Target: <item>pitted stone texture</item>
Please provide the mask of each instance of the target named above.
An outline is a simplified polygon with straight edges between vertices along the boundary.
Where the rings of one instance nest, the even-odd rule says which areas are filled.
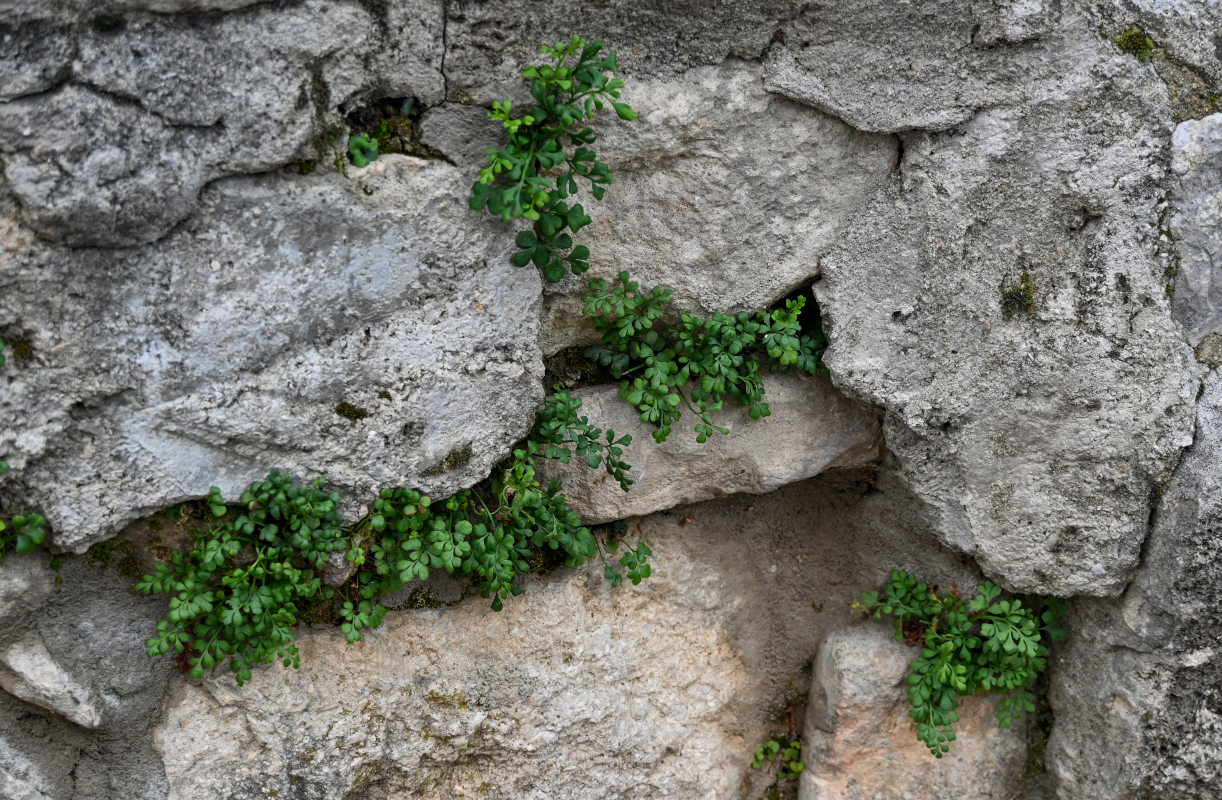
[[[803,760],[807,767],[800,777],[799,800],[904,800],[951,797],[966,800],[1006,800],[1019,795],[1027,752],[1023,722],[1004,730],[997,726],[998,696],[962,696],[954,729],[956,738],[942,759],[934,759],[925,745],[916,738],[916,726],[908,714],[910,706],[905,675],[918,650],[893,641],[889,626],[873,624],[832,631],[820,646],[815,665],[803,738]]]
[[[10,552],[0,565],[0,646],[21,633],[32,621],[30,612],[41,607],[55,589],[55,573],[48,567],[49,558],[41,554],[19,555]]]
[[[763,0],[748,5],[730,0],[713,0],[692,6],[661,0],[613,0],[575,5],[564,0],[542,0],[532,3],[528,14],[506,3],[457,0],[447,3],[447,55],[445,68],[450,99],[488,105],[505,97],[530,98],[521,77],[523,69],[546,58],[540,52],[540,43],[567,42],[576,30],[586,41],[602,40],[607,50],[617,51],[619,64],[631,85],[646,76],[673,77],[690,67],[720,64],[728,58],[758,58],[783,23],[794,14],[793,4],[785,0]]]
[[[55,591],[16,613],[16,617],[0,618],[0,633],[5,635],[14,627],[26,630],[19,638],[30,646],[49,674],[67,676],[62,682],[39,681],[49,702],[25,701],[0,690],[0,797],[38,797],[37,791],[51,799],[91,800],[117,797],[159,800],[167,795],[164,770],[151,744],[151,729],[160,715],[173,659],[148,659],[144,643],[165,611],[165,599],[131,592],[131,575],[92,565],[86,557],[66,556],[55,573],[43,565],[48,575],[63,579]],[[88,705],[101,723],[89,729],[66,719],[56,705],[73,709],[72,696],[89,696]],[[0,654],[11,652],[5,645]]]
[[[267,171],[305,157],[329,161],[332,153],[327,139],[336,122],[336,109],[347,100],[373,93],[439,102],[443,93],[440,2],[403,0],[376,16],[360,4],[308,0],[303,4],[266,6],[193,18],[190,24],[173,15],[139,11],[234,10],[241,3],[113,3],[112,14],[100,16],[67,8],[59,16],[16,26],[0,47],[0,67],[14,73],[0,106],[0,147],[6,181],[21,204],[25,220],[44,237],[75,246],[121,246],[155,241],[194,210],[202,187],[220,176]]]
[[[1062,658],[1053,673],[1051,697],[1056,721],[1048,748],[1048,764],[1058,778],[1061,800],[1191,800],[1222,796],[1222,637],[1216,616],[1222,604],[1222,444],[1222,374],[1215,370],[1208,375],[1198,409],[1196,436],[1159,503],[1142,567],[1121,599],[1097,600],[1077,602],[1066,627],[1072,631]]]
[[[591,249],[591,271],[549,288],[544,321],[543,351],[550,352],[570,343],[590,341],[593,332],[581,317],[582,299],[592,278],[614,279],[625,270],[646,289],[659,285],[672,289],[678,306],[710,312],[762,309],[818,274],[817,258],[832,245],[841,226],[850,225],[859,206],[895,165],[896,139],[862,134],[826,115],[764,91],[760,66],[732,61],[722,66],[692,69],[675,80],[636,80],[623,95],[641,114],[631,124],[612,119],[600,120],[598,150],[616,177],[603,202],[585,201],[594,222],[575,237]]]
[[[77,678],[67,673],[53,658],[40,638],[34,634],[10,644],[0,654],[0,688],[21,699],[49,710],[85,728],[96,728],[102,723],[102,712],[92,690]]]
[[[886,133],[915,129],[943,130],[967,121],[979,109],[1012,99],[1032,78],[1031,72],[1064,57],[1056,51],[1067,43],[1049,35],[1059,24],[1060,4],[1051,0],[1006,0],[997,4],[965,0],[938,0],[920,3],[887,4],[885,11],[872,3],[844,3],[811,7],[787,27],[784,39],[773,44],[767,56],[765,84],[768,89],[809,104],[842,119],[859,130]],[[886,24],[879,24],[880,14],[886,14]]]
[[[226,674],[176,686],[155,736],[173,798],[245,798],[267,796],[268,790],[321,800],[499,796],[536,800],[604,800],[611,797],[757,798],[773,778],[750,767],[751,755],[779,726],[768,711],[809,686],[800,669],[829,630],[849,624],[847,598],[882,581],[888,565],[901,564],[939,582],[972,585],[980,577],[920,527],[905,488],[883,473],[868,482],[842,474],[794,484],[769,495],[727,498],[640,520],[629,532],[653,546],[654,575],[639,586],[609,587],[598,563],[535,578],[497,614],[479,597],[445,608],[392,613],[360,643],[349,646],[334,627],[300,631],[301,669],[263,668],[241,689]]]
[[[1176,317],[1184,326],[1191,344],[1198,345],[1207,335],[1222,333],[1222,114],[1215,114],[1204,119],[1185,122],[1177,126],[1172,139],[1175,211],[1168,223],[1178,249],[1179,263],[1174,285],[1173,309]]]
[[[14,469],[0,486],[3,507],[38,508],[49,519],[54,547],[79,551],[133,519],[218,485],[229,499],[275,468],[303,479],[325,474],[344,497],[350,513],[388,486],[413,485],[442,496],[482,478],[528,428],[541,394],[537,337],[538,276],[509,266],[499,232],[465,212],[465,177],[448,165],[399,156],[383,158],[350,181],[337,175],[226,180],[207,190],[200,214],[165,240],[142,250],[90,250],[71,253],[41,245],[15,228],[5,243],[14,254],[0,278],[0,319],[17,321],[33,338],[34,361],[11,360],[4,366],[0,443]],[[447,473],[439,465],[458,451],[470,457]],[[340,402],[366,411],[362,420],[337,414]]]
[[[1212,0],[1132,0],[1120,7],[1130,6],[1137,11],[1139,24],[1155,41],[1159,47],[1167,49],[1174,58],[1191,66],[1208,77],[1215,89],[1222,88],[1222,6]]]
[[[567,465],[554,461],[543,462],[546,472],[560,477],[569,504],[588,523],[598,523],[630,517],[739,492],[760,494],[836,467],[860,467],[880,458],[881,432],[876,414],[839,393],[826,379],[776,374],[765,379],[765,398],[772,416],[752,421],[744,409],[729,402],[726,409],[713,415],[716,423],[730,429],[729,435],[718,434],[702,444],[696,441],[690,412],[682,416],[665,443],[657,444],[651,435],[655,427],[641,422],[639,413],[621,398],[613,385],[577,391],[584,402],[579,412],[597,427],[614,430],[617,436],[631,434],[633,441],[620,458],[633,465],[627,475],[635,481],[626,494],[603,469],[591,470],[580,458]]]
[[[1157,253],[1159,213],[1168,159],[1165,91],[1134,60],[1115,57],[1066,7],[1058,34],[1075,61],[1053,79],[1033,70],[1022,103],[980,112],[954,132],[905,135],[901,171],[822,262],[823,277],[816,290],[831,345],[825,358],[838,387],[886,409],[886,438],[917,492],[930,503],[945,541],[973,555],[990,576],[1014,590],[1062,595],[1119,593],[1137,566],[1148,525],[1150,497],[1169,476],[1182,447],[1189,443],[1199,371],[1172,318]],[[1030,307],[1019,288],[1026,275],[1033,292]]]

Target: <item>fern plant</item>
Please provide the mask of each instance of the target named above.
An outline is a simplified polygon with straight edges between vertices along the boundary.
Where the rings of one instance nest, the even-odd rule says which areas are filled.
[[[138,591],[170,595],[167,617],[157,624],[157,635],[145,642],[149,656],[165,655],[173,649],[196,679],[228,659],[239,685],[251,678],[251,665],[280,660],[286,667],[300,665],[293,629],[301,605],[333,591],[321,584],[320,575],[330,553],[345,549],[348,540],[336,507],[340,496],[322,491],[323,478],[301,487],[287,476],[273,471],[265,481],[256,481],[240,496],[241,510],[230,511],[217,487],[212,488],[206,501],[217,522],[215,527],[195,532],[193,549],[173,552],[170,563],[158,563],[152,575],[147,575],[134,586]]]
[[[806,299],[787,300],[784,309],[731,314],[719,313],[706,318],[690,312],[679,312],[677,326],[662,325],[671,313],[672,291],[659,287],[643,292],[625,271],[620,273],[616,285],[599,279],[590,283],[591,294],[583,298],[583,314],[590,315],[603,343],[588,350],[588,356],[606,367],[621,382],[619,396],[638,409],[642,421],[654,425],[653,438],[664,443],[685,406],[699,419],[694,428],[700,443],[717,432],[728,434],[728,429],[715,423],[710,414],[723,408],[727,396],[747,408],[751,420],[771,415],[764,398],[762,371],[785,372],[795,368],[812,375],[825,370],[819,358],[827,345],[821,333],[803,334],[798,321]]]
[[[559,282],[570,270],[575,276],[588,270],[589,249],[583,245],[574,245],[572,236],[592,221],[580,203],[571,201],[584,181],[595,200],[602,200],[607,186],[614,182],[610,170],[591,147],[598,137],[587,123],[609,103],[621,120],[636,119],[636,112],[619,99],[623,81],[612,76],[619,70],[615,51],[600,57],[603,46],[598,40],[587,43],[576,34],[567,42],[541,48],[554,63],[531,66],[522,73],[531,84],[533,104],[523,116],[515,118],[511,100],[494,102],[490,117],[504,124],[506,145],[486,150],[488,163],[471,189],[470,208],[487,211],[505,221],[522,218],[533,221],[532,229],[522,231],[516,236],[517,251],[510,260],[516,267],[534,263],[549,282]]]
[[[150,657],[174,653],[194,678],[228,660],[239,685],[250,679],[252,665],[279,660],[286,666],[300,666],[293,629],[306,605],[336,602],[343,632],[348,641],[359,641],[363,630],[378,627],[387,611],[378,598],[438,569],[471,581],[499,612],[506,598],[522,593],[520,581],[538,552],[548,550],[561,553],[567,566],[578,566],[595,557],[603,560],[605,577],[617,586],[626,576],[635,584],[650,576],[649,548],[642,541],[619,552],[620,542],[599,540],[567,505],[558,480],[542,482],[535,471],[538,457],[567,461],[574,455],[591,468],[603,467],[627,490],[630,465],[619,458],[632,438],[594,427],[580,413],[581,400],[561,391],[550,398],[538,416],[531,436],[489,480],[439,501],[408,488],[384,489],[356,531],[370,531],[374,540],[368,548],[353,545],[353,530],[344,527],[336,509],[340,496],[322,491],[323,478],[303,487],[278,472],[253,485],[240,497],[240,509],[231,509],[214,486],[205,502],[216,521],[214,527],[196,530],[192,549],[177,552],[134,586],[138,591],[170,595],[168,614],[145,645]],[[330,554],[341,551],[358,569],[355,585],[337,590],[321,585],[320,574]],[[29,536],[27,518],[19,518],[19,535]]]
[[[910,664],[907,679],[912,718],[916,724],[918,738],[940,759],[956,736],[953,731],[960,696],[988,692],[1005,693],[998,710],[999,727],[1007,728],[1025,712],[1035,711],[1034,683],[1046,667],[1049,641],[1063,639],[1067,633],[1058,625],[1067,605],[1057,598],[1046,598],[1044,611],[1038,615],[1016,598],[1002,596],[1001,589],[987,580],[966,604],[955,589],[941,591],[900,570],[894,570],[880,591],[864,593],[852,606],[852,610],[880,618],[884,615],[892,618],[896,640],[921,648],[920,655]]]

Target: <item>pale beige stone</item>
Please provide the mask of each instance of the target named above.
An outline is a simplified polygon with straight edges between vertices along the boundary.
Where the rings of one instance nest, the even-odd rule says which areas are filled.
[[[833,631],[824,641],[817,656],[804,736],[804,760],[807,766],[800,779],[800,800],[910,800],[914,798],[955,798],[959,800],[1000,800],[1017,795],[1026,756],[1026,740],[1022,721],[1007,730],[998,728],[996,714],[999,697],[973,696],[961,698],[955,730],[956,738],[945,757],[937,760],[917,737],[906,689],[907,666],[919,651],[892,640],[889,626],[871,624]]]
[[[734,493],[760,494],[836,467],[858,467],[878,459],[882,441],[877,415],[862,405],[845,397],[825,378],[792,374],[767,376],[765,398],[772,415],[755,421],[730,398],[714,420],[731,431],[728,435],[718,434],[699,444],[692,427],[700,420],[686,410],[665,442],[659,445],[653,438],[654,426],[641,422],[637,410],[619,397],[617,386],[595,387],[577,392],[584,402],[579,413],[600,428],[615,430],[616,435],[631,434],[632,443],[620,458],[633,465],[627,475],[635,482],[626,493],[603,469],[592,470],[579,458],[566,465],[549,461],[544,468],[561,479],[569,504],[590,524],[641,515]]]

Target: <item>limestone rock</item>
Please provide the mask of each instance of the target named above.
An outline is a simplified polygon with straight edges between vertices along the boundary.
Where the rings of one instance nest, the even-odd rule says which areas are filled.
[[[0,796],[14,800],[54,800],[55,796],[50,789],[49,782],[33,762],[9,748],[4,740],[3,732],[0,730]]]
[[[6,182],[20,202],[25,219],[43,236],[75,246],[119,246],[155,241],[194,210],[202,187],[220,176],[267,171],[304,158],[331,160],[338,105],[376,88],[390,96],[415,96],[433,103],[441,98],[441,3],[426,0],[396,3],[378,18],[355,2],[332,4],[316,0],[293,6],[259,5],[245,13],[204,15],[187,25],[165,12],[236,8],[247,3],[232,0],[110,2],[111,9],[92,9],[85,3],[64,3],[56,15],[32,20],[7,33],[0,54],[0,77],[15,76],[0,105],[0,146]]]
[[[46,558],[35,555],[18,555],[11,553],[0,564],[0,622],[4,623],[0,629],[0,644],[4,643],[8,633],[19,633],[25,626],[20,620],[29,617],[34,610],[39,608],[55,589],[55,573],[48,567]]]
[[[770,715],[806,691],[801,667],[829,631],[849,624],[847,599],[883,579],[879,564],[903,565],[937,581],[967,585],[980,578],[921,527],[904,486],[881,472],[872,487],[846,473],[797,483],[768,495],[735,497],[641,519],[630,533],[654,547],[654,576],[637,587],[609,588],[597,563],[529,579],[524,592],[495,614],[483,598],[469,598],[452,606],[391,613],[357,645],[348,645],[336,628],[300,629],[301,670],[263,667],[240,689],[223,670],[199,683],[178,679],[154,735],[173,798],[245,798],[277,793],[330,800],[348,797],[510,797],[525,800],[597,800],[610,797],[754,798],[772,778],[750,767],[752,753],[781,723]]]
[[[96,728],[102,721],[101,711],[91,689],[82,684],[56,663],[41,640],[35,636],[29,636],[19,641],[8,645],[0,656],[0,687],[19,698],[57,713],[85,728]]]
[[[749,420],[745,409],[728,402],[726,409],[714,415],[719,425],[730,428],[730,435],[718,435],[703,444],[696,442],[689,413],[680,419],[665,443],[658,445],[652,437],[653,427],[640,421],[638,411],[618,397],[616,386],[597,387],[577,392],[584,402],[579,414],[588,417],[592,425],[632,436],[633,442],[620,458],[633,465],[627,475],[635,481],[626,494],[603,469],[593,470],[578,459],[567,465],[554,461],[543,462],[547,473],[560,478],[570,506],[588,523],[608,522],[739,492],[760,494],[836,467],[860,467],[879,458],[881,432],[875,414],[840,394],[826,379],[791,375],[768,376],[765,397],[773,414],[760,420]]]
[[[896,140],[857,132],[840,121],[765,91],[760,66],[731,61],[722,66],[695,68],[672,80],[633,80],[623,96],[641,111],[635,122],[600,121],[598,149],[616,177],[602,202],[586,202],[594,222],[576,235],[591,251],[591,271],[548,288],[543,324],[545,353],[565,345],[590,341],[592,332],[581,316],[581,298],[593,277],[613,280],[625,270],[646,289],[659,285],[672,289],[678,306],[708,312],[763,309],[796,288],[808,285],[818,270],[817,261],[896,162]]]
[[[1118,55],[1065,6],[1055,35],[1024,60],[1023,92],[1005,104],[977,112],[951,132],[905,134],[902,168],[821,262],[824,278],[815,286],[831,346],[825,358],[838,387],[886,409],[886,438],[921,496],[932,506],[945,541],[973,555],[991,576],[1015,590],[1053,594],[1116,595],[1134,573],[1148,526],[1149,497],[1166,479],[1189,438],[1199,372],[1171,316],[1159,254],[1158,218],[1168,152],[1165,91],[1136,60]],[[885,94],[860,85],[852,91],[886,109]],[[874,74],[840,60],[826,70],[850,69],[862,81]],[[924,112],[950,108],[932,95]]]
[[[0,398],[0,447],[14,468],[0,486],[0,507],[39,508],[49,521],[55,546],[79,552],[133,519],[218,486],[229,499],[275,468],[305,479],[325,474],[344,495],[349,514],[383,488],[409,484],[442,496],[482,478],[528,428],[541,394],[536,329],[539,277],[508,265],[500,235],[465,209],[465,179],[452,166],[399,156],[381,159],[349,180],[336,174],[234,179],[209,187],[200,213],[166,239],[146,249],[66,251],[17,235],[11,241],[12,259],[0,279],[0,319],[17,321],[33,342],[33,361],[9,360],[2,372],[7,386]]]
[[[803,739],[803,759],[807,767],[800,777],[799,800],[909,800],[913,798],[953,797],[968,800],[1000,800],[1018,795],[1026,756],[1026,741],[1022,723],[1003,731],[996,724],[997,697],[975,696],[961,698],[955,730],[956,738],[945,757],[936,760],[916,737],[916,728],[910,717],[905,674],[917,651],[894,641],[887,626],[875,624],[832,631],[819,647]]]
[[[1159,502],[1142,567],[1122,599],[1078,602],[1067,624],[1072,633],[1053,677],[1051,696],[1056,720],[1048,748],[1048,763],[1058,778],[1061,800],[1141,800],[1152,797],[1186,800],[1222,795],[1222,639],[1216,619],[1222,600],[1222,474],[1222,373],[1215,369],[1207,378],[1198,409],[1196,438]]]
[[[928,3],[899,5],[888,9],[887,25],[878,24],[878,8],[868,3],[839,4],[822,12],[817,8],[798,18],[785,41],[774,43],[767,54],[765,86],[838,117],[861,131],[888,133],[914,129],[943,130],[968,121],[979,109],[1013,97],[1031,79],[1030,64],[1056,60],[1052,50],[1066,43],[1043,37],[1057,26],[1057,4],[1049,0],[1026,2],[972,3],[961,0],[937,0]],[[1017,41],[1019,46],[989,47]]]
[[[1175,211],[1168,223],[1178,249],[1179,261],[1174,283],[1173,308],[1177,319],[1184,325],[1190,343],[1197,346],[1207,335],[1222,334],[1222,114],[1215,114],[1204,119],[1185,122],[1177,126],[1172,138],[1172,170],[1175,176]]]

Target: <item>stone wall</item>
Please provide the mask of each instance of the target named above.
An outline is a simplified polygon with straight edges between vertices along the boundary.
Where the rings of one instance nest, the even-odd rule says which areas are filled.
[[[38,509],[51,523],[45,550],[0,564],[0,796],[21,798],[184,797],[759,797],[769,778],[750,769],[751,752],[780,728],[797,734],[809,682],[844,702],[811,706],[805,800],[845,790],[915,744],[895,685],[846,683],[839,664],[904,662],[846,614],[848,601],[898,567],[966,589],[988,578],[1013,591],[1070,598],[1070,640],[1053,655],[1045,719],[1000,738],[984,713],[965,714],[965,738],[984,743],[922,785],[881,781],[906,797],[1196,798],[1222,793],[1217,578],[1217,418],[1222,334],[1218,181],[1222,174],[1222,18],[1216,3],[935,0],[919,3],[781,3],[153,0],[0,1],[0,335],[12,345],[0,373],[0,516]],[[273,468],[331,480],[354,522],[383,487],[412,486],[441,497],[482,480],[528,431],[546,390],[544,359],[597,339],[579,311],[587,280],[627,270],[645,286],[669,285],[680,308],[708,313],[762,308],[812,287],[830,343],[827,378],[768,379],[773,416],[756,422],[727,410],[731,436],[699,446],[685,423],[658,449],[609,385],[580,388],[593,423],[634,432],[632,492],[561,469],[575,506],[589,523],[628,518],[657,553],[653,579],[611,591],[589,567],[543,573],[497,615],[459,584],[406,593],[381,628],[353,647],[331,626],[302,629],[302,670],[265,667],[241,690],[223,673],[194,682],[143,652],[163,603],[129,592],[132,577],[163,556],[148,515],[218,487],[229,497]],[[527,97],[520,73],[544,43],[576,31],[618,50],[636,122],[600,125],[599,151],[617,178],[582,237],[593,253],[591,273],[553,285],[509,264],[514,230],[466,208],[468,188],[499,127],[485,113],[493,99]],[[356,169],[343,156],[349,128],[371,102],[412,99],[412,151]],[[1150,36],[1149,53],[1115,42],[1131,30]]]

